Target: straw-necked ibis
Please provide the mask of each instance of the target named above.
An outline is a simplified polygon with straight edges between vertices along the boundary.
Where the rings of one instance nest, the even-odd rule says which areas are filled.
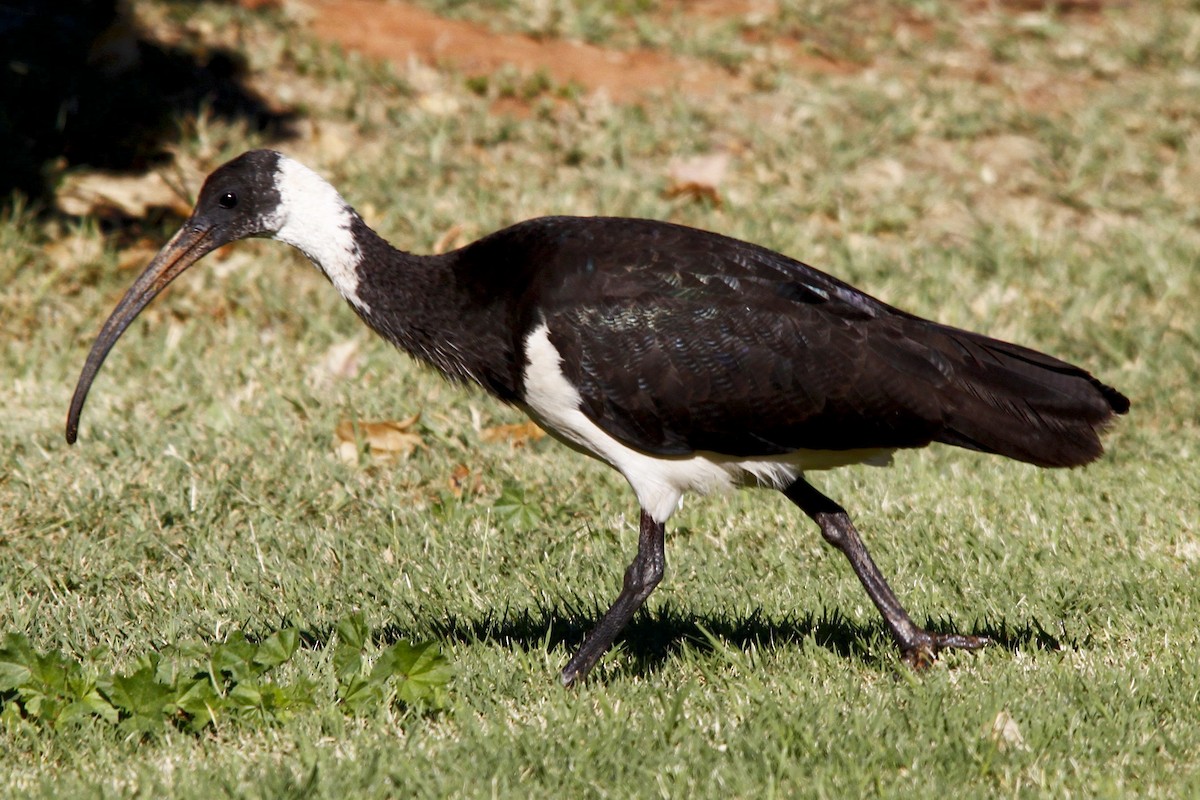
[[[638,548],[618,597],[561,673],[566,685],[584,678],[664,576],[664,525],[688,490],[704,492],[731,485],[777,488],[817,523],[825,539],[847,557],[908,663],[925,665],[943,648],[977,648],[988,642],[981,636],[926,631],[912,621],[873,562],[846,511],[806,482],[805,472],[856,463],[886,463],[894,451],[941,442],[1052,468],[1086,464],[1102,454],[1099,433],[1130,401],[1080,368],[1030,349],[908,315],[798,261],[753,244],[674,224],[627,218],[545,217],[518,223],[445,255],[418,256],[395,249],[368,227],[332,186],[304,165],[273,151],[248,152],[215,170],[204,183],[195,210],[119,302],[90,351],[71,404],[66,436],[73,443],[88,389],[110,349],[135,317],[173,279],[216,247],[247,237],[272,237],[302,250],[374,331],[452,380],[478,384],[497,398],[519,407],[559,440],[620,470],[641,504]]]

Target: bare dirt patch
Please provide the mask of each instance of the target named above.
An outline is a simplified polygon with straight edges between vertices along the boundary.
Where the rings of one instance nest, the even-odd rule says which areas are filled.
[[[715,65],[649,50],[613,50],[578,42],[497,33],[470,22],[446,19],[424,9],[401,3],[381,3],[374,0],[316,0],[311,6],[315,14],[312,27],[316,36],[362,54],[403,64],[414,58],[425,63],[450,66],[469,75],[489,74],[508,64],[525,73],[546,72],[557,84],[577,84],[591,91],[604,91],[615,101],[628,101],[656,91],[677,90],[704,94],[716,87],[740,83],[740,79]]]
[[[648,49],[613,49],[575,41],[496,32],[476,23],[445,18],[409,3],[374,0],[304,0],[311,13],[311,28],[315,36],[366,56],[405,65],[413,60],[437,66],[446,66],[470,76],[489,75],[506,65],[525,75],[545,74],[557,85],[574,84],[590,92],[602,92],[616,102],[629,102],[671,90],[699,96],[751,90],[747,76],[709,61]],[[850,74],[870,66],[869,61],[853,61],[822,53],[819,35],[809,41],[811,32],[793,31],[769,37],[775,57],[781,57],[789,69],[808,74]],[[1122,5],[1112,0],[1071,0],[1049,3],[1045,0],[979,0],[966,6],[975,21],[993,19],[998,15],[1037,12],[1051,8],[1080,22],[1095,23],[1105,8]],[[749,24],[741,36],[750,43],[764,36],[751,21],[757,16],[769,17],[776,6],[771,0],[681,0],[667,4],[664,13],[679,12],[700,19],[744,17]],[[1033,109],[1072,108],[1085,93],[1049,80],[1016,87],[1022,100]],[[888,35],[927,41],[934,36],[935,23],[911,12],[889,10],[886,22],[864,16],[863,36],[880,25],[895,28]],[[978,43],[964,47],[958,56],[978,63],[974,80],[991,83],[995,69],[1004,71]],[[240,0],[246,6],[270,5],[277,0]],[[849,49],[865,57],[873,48],[854,46]]]

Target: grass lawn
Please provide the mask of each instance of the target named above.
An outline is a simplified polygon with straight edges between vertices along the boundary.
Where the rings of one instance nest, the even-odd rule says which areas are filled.
[[[146,736],[96,716],[51,725],[0,692],[0,794],[15,797],[856,797],[1198,797],[1200,792],[1200,492],[1192,465],[1200,453],[1200,15],[1194,3],[1018,5],[927,1],[897,5],[840,3],[630,3],[620,14],[599,3],[425,3],[427,8],[504,35],[575,36],[596,47],[640,48],[726,77],[688,95],[655,86],[621,102],[545,74],[502,68],[481,76],[455,62],[382,64],[317,40],[298,8],[133,0],[143,29],[185,48],[242,48],[254,91],[298,113],[291,139],[272,139],[245,123],[208,114],[180,118],[171,146],[188,192],[208,169],[252,146],[277,146],[324,172],[379,232],[401,247],[427,253],[541,213],[608,214],[670,219],[753,241],[803,259],[909,311],[1034,346],[1085,366],[1132,397],[1133,409],[1107,436],[1109,454],[1086,469],[1052,472],[946,447],[899,454],[891,469],[851,468],[813,476],[813,483],[849,509],[881,567],[918,622],[996,637],[999,647],[949,656],[921,675],[905,668],[849,566],[780,495],[760,491],[688,500],[668,526],[668,576],[584,687],[563,691],[557,672],[616,592],[636,541],[637,503],[620,476],[547,440],[494,434],[523,417],[474,391],[452,386],[371,336],[313,268],[281,244],[248,241],[211,257],[179,281],[123,337],[94,386],[75,448],[61,434],[71,389],[98,325],[179,219],[117,226],[10,205],[0,220],[0,636],[22,634],[38,653],[60,652],[89,678],[133,671],[154,653],[206,652],[240,629],[254,641],[297,627],[302,646],[275,674],[280,685],[307,686],[314,702],[289,714],[223,716],[196,733],[174,725]],[[388,702],[353,714],[337,702],[336,626],[360,612],[374,636],[368,655],[401,640],[433,640],[454,666],[444,708]],[[363,439],[336,446],[338,423],[404,419],[418,413],[410,455],[380,460]],[[672,160],[715,155],[729,159],[713,199],[670,191]]]

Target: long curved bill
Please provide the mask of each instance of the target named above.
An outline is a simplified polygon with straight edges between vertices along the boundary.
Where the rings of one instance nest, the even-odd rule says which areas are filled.
[[[189,267],[221,244],[213,234],[212,227],[189,219],[183,226],[163,247],[123,297],[102,327],[90,351],[76,386],[69,410],[66,428],[66,441],[73,445],[77,438],[80,414],[92,383],[112,347],[137,316],[168,284]]]

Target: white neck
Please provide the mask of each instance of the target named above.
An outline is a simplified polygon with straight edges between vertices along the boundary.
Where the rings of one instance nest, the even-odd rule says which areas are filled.
[[[291,245],[302,251],[330,280],[338,291],[355,307],[366,310],[358,295],[359,281],[358,267],[362,257],[354,237],[352,225],[357,215],[336,190],[319,175],[299,162],[281,155],[276,176],[276,187],[280,195],[279,214],[273,238]]]

